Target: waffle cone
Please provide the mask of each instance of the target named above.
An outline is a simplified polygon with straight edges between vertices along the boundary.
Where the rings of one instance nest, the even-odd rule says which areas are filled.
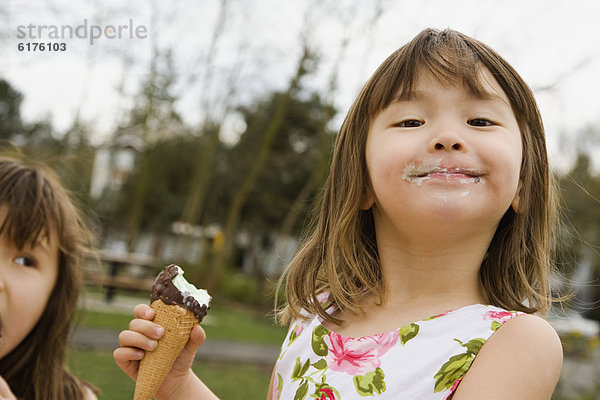
[[[153,351],[146,352],[144,357],[140,363],[134,396],[134,400],[151,400],[154,396],[167,375],[171,369],[175,360],[180,354],[188,340],[191,329],[199,323],[193,313],[180,306],[174,305],[167,305],[161,300],[156,300],[150,305],[155,311],[154,322],[160,325],[164,328],[164,335],[158,342],[157,348]]]

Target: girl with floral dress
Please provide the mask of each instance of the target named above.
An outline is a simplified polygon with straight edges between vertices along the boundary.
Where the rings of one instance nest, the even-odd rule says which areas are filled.
[[[329,174],[313,228],[284,274],[287,304],[278,314],[290,327],[274,369],[268,399],[489,399],[550,399],[560,373],[562,358],[561,342],[552,327],[541,317],[548,309],[552,300],[549,285],[551,239],[555,216],[554,189],[548,165],[543,126],[533,94],[514,69],[487,45],[455,31],[426,29],[386,59],[359,93],[337,136]],[[115,358],[119,366],[135,379],[138,362],[160,336],[148,306],[136,306],[130,330],[122,332]],[[190,371],[193,355],[205,338],[201,328],[194,328],[187,347],[159,393],[159,399],[212,399],[216,396]]]

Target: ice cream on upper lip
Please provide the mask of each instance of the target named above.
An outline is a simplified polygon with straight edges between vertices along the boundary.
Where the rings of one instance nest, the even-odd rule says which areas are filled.
[[[425,181],[436,178],[440,178],[449,181],[457,181],[464,184],[471,183],[479,183],[485,174],[485,170],[478,168],[440,165],[437,163],[431,164],[417,165],[413,163],[408,163],[403,170],[402,178],[407,181],[412,183],[416,183],[420,186]]]

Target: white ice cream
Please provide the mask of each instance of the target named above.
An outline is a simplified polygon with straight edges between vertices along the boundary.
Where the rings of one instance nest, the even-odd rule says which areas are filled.
[[[191,296],[201,305],[207,305],[211,302],[211,297],[206,290],[197,288],[192,284],[188,282],[183,276],[184,272],[181,268],[177,266],[178,270],[178,274],[172,279],[174,285],[181,293],[185,301],[186,298]]]
[[[430,173],[451,173],[454,171],[450,171],[446,168],[440,168],[439,165],[442,160],[438,160],[430,164],[424,165],[416,165],[412,162],[406,165],[403,171],[402,178],[408,182],[415,183],[419,186],[422,186],[424,182],[431,179]],[[480,175],[484,175],[484,171],[476,168],[467,168],[462,170],[463,172],[472,174],[475,176],[454,180],[464,184],[481,183]]]

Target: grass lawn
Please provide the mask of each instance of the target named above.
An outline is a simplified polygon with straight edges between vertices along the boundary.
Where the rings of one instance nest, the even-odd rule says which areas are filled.
[[[200,377],[222,400],[233,399],[265,399],[271,372],[271,368],[252,365],[235,363],[196,362],[192,368]],[[92,383],[102,391],[99,395],[99,400],[132,400],[135,387],[135,383],[117,367],[113,360],[111,352],[72,349],[69,354],[68,361],[72,372],[78,376]]]
[[[287,329],[282,327],[276,326],[270,317],[232,308],[214,306],[202,325],[206,332],[207,336],[213,339],[239,341],[274,345],[279,346],[285,337]],[[82,326],[120,331],[127,328],[134,314],[128,315],[91,310],[79,310],[78,317],[78,325]]]

